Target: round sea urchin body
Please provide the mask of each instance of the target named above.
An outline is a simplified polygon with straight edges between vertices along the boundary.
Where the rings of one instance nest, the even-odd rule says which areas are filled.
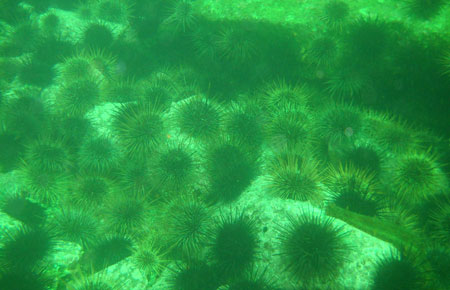
[[[113,124],[113,129],[119,141],[130,157],[136,158],[148,156],[161,142],[164,136],[164,124],[159,111],[151,105],[139,103],[129,103],[122,106],[115,112]]]
[[[225,278],[231,278],[240,276],[246,270],[251,266],[255,258],[258,242],[254,220],[247,216],[242,212],[232,212],[228,214],[222,214],[216,227],[214,237],[211,246],[211,254],[216,270]]]
[[[333,219],[320,216],[311,212],[306,212],[297,217],[289,216],[289,223],[280,232],[280,238],[281,247],[280,254],[285,263],[285,269],[297,280],[313,282],[316,281],[327,281],[336,277],[348,254],[349,247],[345,240],[346,232],[340,227],[333,224]]]
[[[426,152],[412,152],[412,153],[400,155],[390,169],[392,186],[400,202],[408,204],[416,204],[429,199],[440,191],[446,189],[448,182],[445,175],[439,167],[436,161],[436,157]]]

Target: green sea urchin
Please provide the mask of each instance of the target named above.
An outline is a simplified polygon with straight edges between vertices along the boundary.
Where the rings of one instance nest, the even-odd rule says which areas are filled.
[[[119,148],[114,144],[110,138],[104,137],[94,137],[85,139],[79,150],[78,155],[78,162],[82,170],[89,173],[96,174],[109,174],[112,170],[117,168],[121,156]]]
[[[23,269],[19,270],[15,269],[10,269],[8,270],[4,270],[0,272],[0,288],[3,289],[38,290],[45,290],[50,288],[52,283],[52,276],[47,274],[45,268],[44,270],[40,269],[33,270],[27,269]]]
[[[131,8],[128,0],[102,0],[97,3],[96,12],[95,10],[97,16],[101,19],[105,21],[109,21],[111,22],[124,24],[127,23],[131,13]]]
[[[221,124],[222,118],[221,110],[215,103],[203,98],[195,97],[195,98],[183,101],[177,111],[176,121],[181,131],[187,135],[196,139],[205,140],[212,138],[213,136],[217,134]]]
[[[298,281],[312,282],[317,281],[326,281],[336,277],[340,269],[345,261],[350,248],[345,239],[348,233],[342,227],[334,225],[332,218],[320,216],[312,212],[305,212],[296,217],[288,216],[289,223],[281,228],[279,237],[280,243],[280,254],[285,263],[283,267]]]
[[[73,193],[71,197],[74,203],[79,205],[88,207],[93,205],[98,207],[104,201],[105,197],[107,197],[111,190],[111,182],[103,177],[92,175],[82,174],[75,178],[75,183],[73,189]]]
[[[61,112],[70,116],[84,116],[87,112],[95,107],[98,103],[100,99],[100,85],[98,81],[94,79],[75,79],[63,84],[60,89],[58,93],[56,102],[58,107]]]
[[[258,150],[264,141],[265,133],[264,131],[265,119],[260,109],[253,104],[241,106],[236,104],[233,104],[225,116],[225,120],[224,125],[226,133],[230,136],[230,138],[236,142],[253,150]]]
[[[380,59],[387,50],[391,38],[389,24],[380,18],[364,17],[360,17],[349,26],[349,31],[345,43],[349,52],[352,56],[353,62],[370,63]]]
[[[144,158],[149,156],[163,140],[165,127],[159,109],[151,105],[144,103],[128,103],[118,108],[114,114],[113,129],[115,134],[119,140],[119,144],[123,146],[129,156],[133,158]]]
[[[19,175],[21,179],[24,183],[26,188],[30,193],[33,198],[37,200],[46,204],[55,204],[58,200],[64,196],[68,189],[69,181],[68,174],[59,172],[52,173],[50,172],[46,172],[39,168],[25,164],[23,170],[22,168]]]
[[[216,201],[221,201],[230,202],[238,198],[251,183],[256,176],[258,169],[258,163],[256,158],[253,153],[248,152],[241,146],[228,141],[224,141],[214,145],[208,150],[206,160],[206,173],[209,183],[209,193],[212,199]]]
[[[382,155],[377,148],[370,145],[359,145],[361,146],[356,146],[348,149],[344,152],[342,157],[340,161],[343,163],[350,164],[356,168],[370,172],[378,176],[382,171],[382,160],[383,156]]]
[[[306,87],[296,84],[291,84],[281,80],[268,84],[264,91],[264,95],[263,99],[267,110],[271,112],[274,110],[294,110],[296,109],[301,111],[306,109],[308,105],[311,96]]]
[[[37,170],[49,173],[61,173],[67,171],[70,165],[70,161],[68,158],[67,150],[64,143],[61,139],[44,136],[34,141],[28,145],[25,151],[24,157],[25,165],[28,167],[32,167]]]
[[[194,260],[195,261],[190,261],[187,265],[177,264],[175,269],[173,269],[173,274],[169,282],[169,286],[173,289],[186,290],[196,290],[200,289],[205,290],[216,290],[220,285],[217,273],[214,268],[202,261]]]
[[[327,139],[332,143],[339,143],[353,140],[361,134],[363,130],[363,121],[361,112],[355,107],[348,105],[334,105],[336,106],[331,106],[324,111],[323,114],[318,121],[317,128],[319,136]]]
[[[310,124],[306,113],[298,110],[283,110],[275,113],[266,127],[266,133],[270,139],[269,139],[275,150],[279,151],[282,150],[303,150],[309,146],[312,138]]]
[[[443,0],[410,0],[406,1],[406,7],[409,12],[414,16],[420,19],[428,20],[437,15],[441,10],[448,2],[449,1]]]
[[[156,182],[165,188],[169,190],[173,189],[178,190],[190,184],[196,175],[197,162],[194,156],[194,152],[184,143],[174,145],[170,143],[162,150],[161,154],[157,154],[154,166],[153,174],[155,175]]]
[[[167,217],[168,223],[168,239],[169,241],[182,257],[187,257],[189,260],[197,256],[201,248],[205,246],[208,239],[211,222],[211,213],[207,206],[202,202],[193,198],[180,198],[171,203],[168,208],[169,212]]]
[[[92,245],[97,237],[98,233],[99,224],[95,217],[87,210],[65,206],[55,213],[55,214],[51,222],[55,231],[55,235],[63,240],[77,243],[86,249],[90,245]]]
[[[256,234],[256,229],[255,220],[241,212],[236,211],[221,215],[214,230],[213,239],[211,243],[211,256],[214,266],[223,278],[232,278],[241,276],[245,270],[249,269],[253,263],[255,258],[258,244],[258,238]]]
[[[403,254],[391,254],[391,256],[379,259],[376,265],[376,269],[373,278],[371,289],[376,290],[405,289],[423,289],[424,283],[424,278],[423,273],[417,264],[417,261],[412,258],[411,256]]]
[[[159,277],[161,273],[164,269],[169,260],[166,260],[165,255],[166,255],[156,243],[155,241],[151,240],[146,240],[136,246],[133,250],[132,260],[135,265],[144,273],[148,281],[155,281]]]
[[[370,216],[381,216],[385,206],[380,195],[380,187],[377,182],[373,173],[356,168],[351,165],[344,166],[340,165],[339,167],[331,167],[329,171],[326,183],[328,187],[332,192],[331,200],[335,205],[359,214]]]
[[[148,162],[140,161],[136,162],[132,161],[133,162],[124,162],[124,163],[119,174],[119,180],[118,184],[121,189],[133,195],[141,196],[147,198],[154,199],[153,191],[157,186],[154,180],[153,172],[150,168]]]
[[[6,237],[0,250],[0,262],[7,266],[9,269],[22,270],[30,270],[37,266],[39,262],[49,255],[54,248],[55,244],[54,236],[47,230],[43,228],[36,228],[36,229],[25,227],[20,227],[9,233]]]
[[[277,157],[276,161],[272,163],[269,169],[268,184],[269,191],[273,194],[282,198],[304,201],[310,200],[308,201],[318,202],[322,197],[319,182],[321,179],[318,168],[318,163],[308,157],[301,157],[292,153],[288,153],[285,156],[281,155]]]
[[[338,52],[338,44],[337,40],[331,37],[327,36],[318,36],[312,40],[306,52],[306,56],[313,64],[317,64],[319,66],[323,66],[327,67],[335,63]]]
[[[417,152],[406,153],[398,157],[396,161],[390,167],[391,185],[400,202],[408,204],[417,204],[429,199],[438,192],[444,190],[448,185],[445,175],[439,167],[435,156],[429,152],[425,152],[415,151]]]
[[[4,113],[2,122],[7,132],[13,132],[19,138],[25,140],[35,140],[38,136],[42,134],[48,123],[50,115],[47,105],[40,96],[39,93],[33,90],[27,90],[20,92],[19,98],[15,98],[3,103],[4,108],[2,113]]]
[[[198,18],[197,14],[194,9],[192,1],[188,0],[172,0],[170,4],[169,13],[168,17],[162,22],[162,26],[170,31],[178,32],[182,32],[184,33],[193,29],[197,22]]]
[[[245,63],[251,60],[258,55],[258,48],[257,43],[254,36],[250,28],[243,26],[231,26],[223,28],[218,35],[216,43],[220,56],[224,59],[232,63],[237,65]]]
[[[350,13],[350,9],[348,4],[344,1],[335,0],[331,0],[326,3],[323,8],[322,20],[330,27],[335,28],[341,30],[343,25],[346,21]]]
[[[109,230],[116,233],[133,237],[139,237],[145,229],[144,225],[147,221],[149,212],[148,210],[148,206],[145,201],[137,197],[113,197],[106,202],[105,223]]]
[[[430,214],[429,219],[431,230],[431,238],[435,241],[441,245],[445,245],[450,246],[450,202],[447,198],[445,203],[441,203],[437,205],[437,209]]]
[[[103,23],[99,22],[93,22],[88,25],[83,32],[82,43],[86,49],[109,49],[112,44],[114,40],[113,30],[107,25]]]

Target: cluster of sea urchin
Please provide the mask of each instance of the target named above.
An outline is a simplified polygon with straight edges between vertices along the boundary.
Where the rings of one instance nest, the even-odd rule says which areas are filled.
[[[448,288],[444,270],[448,263],[448,181],[438,152],[449,145],[426,130],[419,132],[403,120],[378,111],[388,110],[418,121],[420,116],[429,125],[444,129],[449,117],[444,114],[447,102],[448,50],[444,36],[413,33],[417,21],[390,20],[392,13],[354,18],[362,4],[343,0],[332,0],[309,5],[319,13],[318,23],[309,22],[311,17],[302,18],[303,27],[249,19],[204,17],[202,1],[180,0],[144,0],[52,1],[27,0],[25,5],[17,5],[17,0],[0,2],[0,180],[14,181],[0,189],[5,196],[0,203],[7,230],[0,237],[0,289],[45,290],[61,280],[71,289],[118,289],[126,286],[109,283],[97,273],[120,263],[139,268],[148,287],[165,280],[169,288],[180,290],[238,289],[271,290],[291,284],[297,288],[344,288],[333,281],[351,281],[340,275],[352,275],[344,265],[351,249],[345,228],[318,210],[327,205],[327,213],[340,219],[400,248],[411,247],[412,253],[383,259],[375,265],[372,289],[434,287]],[[52,259],[56,240],[69,249],[82,248],[79,259],[73,263],[84,278],[54,276],[54,269],[66,269],[63,259]],[[445,1],[407,0],[404,5],[411,16],[432,22],[444,8]],[[423,240],[442,244],[425,249],[416,262],[413,257]],[[272,277],[274,264],[279,268],[277,282]],[[260,12],[243,6],[238,12]],[[420,223],[411,223],[417,213]],[[425,284],[422,276],[434,281]],[[298,10],[299,16],[309,10]]]

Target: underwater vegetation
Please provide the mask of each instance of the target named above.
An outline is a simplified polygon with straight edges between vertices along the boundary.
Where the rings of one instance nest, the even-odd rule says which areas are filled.
[[[450,62],[448,31],[449,0],[366,1],[334,0],[318,1],[101,0],[3,0],[0,9],[0,289],[23,290],[151,289],[158,290],[396,289],[449,289],[450,233],[449,148]]]

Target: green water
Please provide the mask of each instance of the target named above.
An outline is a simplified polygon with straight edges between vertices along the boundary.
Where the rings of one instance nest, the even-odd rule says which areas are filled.
[[[221,290],[368,289],[450,289],[450,199],[449,186],[450,138],[450,3],[445,0],[364,1],[182,0],[2,0],[0,7],[0,290],[83,289]]]

